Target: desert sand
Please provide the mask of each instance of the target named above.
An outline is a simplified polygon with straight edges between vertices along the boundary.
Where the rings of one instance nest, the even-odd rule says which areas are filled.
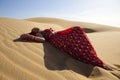
[[[120,28],[115,28],[115,27],[97,24],[88,23],[82,22],[76,22],[53,18],[33,18],[21,20],[9,18],[0,18],[0,80],[120,80],[120,32]],[[57,49],[53,46],[47,42],[43,43],[28,42],[24,42],[17,40],[21,34],[30,32],[30,30],[34,27],[38,27],[41,29],[52,28],[57,31],[65,29],[72,26],[80,26],[84,28],[88,37],[92,43],[96,51],[98,56],[110,67],[112,68],[112,71],[103,69],[99,67],[94,67],[90,65],[85,64],[74,59],[65,53]]]

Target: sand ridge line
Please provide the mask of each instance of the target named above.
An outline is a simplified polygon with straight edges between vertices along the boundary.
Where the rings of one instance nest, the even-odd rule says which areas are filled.
[[[45,76],[45,77],[47,76],[45,75],[49,73],[45,73],[43,75],[43,72],[47,71],[44,69],[39,68],[41,67],[40,65],[38,69],[37,66],[35,69],[35,66],[32,67],[32,66],[27,66],[27,64],[24,65],[28,68],[26,68],[23,66],[20,67],[23,68],[27,70],[28,71],[32,71],[30,72],[35,73],[36,76],[37,74],[40,75]],[[23,60],[24,62],[25,64],[25,60]],[[17,64],[15,63],[17,65],[18,65],[18,61]],[[36,65],[34,64],[33,64],[31,65]],[[31,67],[31,69],[29,68],[30,67]],[[58,74],[53,74],[56,75]],[[10,56],[9,57],[10,59]],[[19,55],[19,57],[20,57],[20,56]],[[20,63],[19,64],[20,66]],[[50,75],[51,74],[49,74],[49,75]],[[60,77],[60,79],[61,79],[61,78]]]
[[[13,78],[9,76],[9,78],[4,72],[0,72],[0,80],[16,80],[14,79]]]
[[[31,49],[27,49],[27,46],[25,46],[25,45],[21,44],[22,46],[21,47],[16,46],[17,48],[16,49],[14,45],[11,45],[11,43],[9,41],[6,41],[3,43],[8,46],[9,48],[11,48],[17,51],[18,52],[26,57],[28,57],[30,59],[32,58],[34,62],[40,62],[41,61],[41,56],[37,54],[35,54],[33,51],[31,51]],[[7,42],[8,42],[8,43]],[[7,43],[7,44],[6,44]],[[12,43],[13,44],[13,43]],[[13,48],[14,47],[14,48]],[[22,47],[22,48],[21,48]]]
[[[1,51],[7,54],[3,54],[9,57],[7,58],[11,58],[9,59],[12,60],[18,64],[18,62],[19,62],[19,64],[22,64],[20,65],[24,64],[23,67],[24,65],[28,64],[29,65],[34,64],[36,66],[34,67],[39,67],[40,68],[41,67],[40,64],[32,60],[26,56],[25,56],[22,54],[21,54],[13,49],[6,46],[6,45],[2,45],[5,47],[3,48],[1,47],[2,50]],[[16,59],[17,56],[17,60],[15,60],[13,59]],[[30,66],[29,66],[27,67],[32,67]],[[19,61],[17,62],[15,61]],[[6,51],[6,49],[7,49],[7,50]],[[10,53],[9,54],[9,52],[10,52]],[[24,62],[24,63],[23,64],[23,62]],[[25,67],[26,67],[27,66],[25,66]]]
[[[42,69],[37,70],[38,72],[41,72]],[[30,70],[29,68],[26,69]],[[35,70],[35,69],[32,69],[32,68],[30,69]],[[25,60],[24,60],[24,63],[25,63]],[[17,62],[18,65],[18,62]],[[10,56],[9,56],[10,57]],[[20,56],[19,57],[20,57]],[[27,64],[26,64],[27,65]],[[40,70],[40,71],[39,71]]]
[[[23,68],[23,67],[20,66],[16,64],[12,61],[9,59],[7,58],[9,57],[7,57],[2,54],[0,54],[0,56],[1,58],[0,58],[1,59],[2,59],[2,60],[1,60],[0,61],[2,61],[3,59],[4,62],[5,63],[2,63],[1,67],[0,65],[2,72],[5,72],[3,73],[10,77],[13,77],[14,78],[15,74],[18,78],[18,76],[27,76],[27,75],[33,80],[33,77],[35,79],[36,77],[36,80],[40,79],[40,77],[35,74],[34,74],[28,70]],[[14,71],[14,74],[13,72],[14,75],[10,74]],[[23,79],[25,78],[27,77],[23,77]],[[11,68],[8,67],[11,66]],[[17,73],[18,74],[16,74],[16,73]],[[19,78],[20,78],[21,77],[19,77]],[[1,62],[0,62],[0,63],[1,63]]]

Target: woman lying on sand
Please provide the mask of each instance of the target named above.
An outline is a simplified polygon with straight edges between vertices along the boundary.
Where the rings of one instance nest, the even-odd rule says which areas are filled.
[[[33,28],[31,32],[27,34],[22,34],[20,37],[20,39],[24,40],[29,41],[44,42],[47,41],[49,42],[57,48],[67,53],[76,59],[82,62],[93,65],[94,66],[98,66],[108,70],[112,70],[110,68],[105,65],[101,59],[100,60],[96,53],[92,45],[83,29],[77,26],[74,27],[72,27],[62,31],[55,32],[50,28],[51,29],[47,29],[43,30],[43,31],[38,28]]]
[[[20,39],[21,39],[25,41],[30,41],[41,42],[45,42],[45,38],[43,36],[43,32],[42,34],[43,30],[42,32],[38,27],[37,29],[36,27],[32,29],[30,33],[26,34],[22,34],[20,37]]]

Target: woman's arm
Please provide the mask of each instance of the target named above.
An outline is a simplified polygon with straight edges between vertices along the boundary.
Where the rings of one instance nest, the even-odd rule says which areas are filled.
[[[34,36],[34,40],[37,42],[45,42],[45,38],[44,37],[40,37]]]
[[[20,37],[20,39],[27,41],[31,41],[40,42],[45,42],[45,38],[41,36],[36,36],[28,34],[22,34]]]

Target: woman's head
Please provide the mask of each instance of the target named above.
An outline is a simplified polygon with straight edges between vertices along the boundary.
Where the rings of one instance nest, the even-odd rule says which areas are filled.
[[[35,33],[33,34],[40,32],[41,30],[39,28],[35,27],[31,30],[31,33]]]

